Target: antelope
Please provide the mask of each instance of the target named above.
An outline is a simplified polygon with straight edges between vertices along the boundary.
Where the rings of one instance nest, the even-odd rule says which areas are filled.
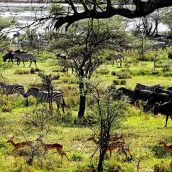
[[[161,140],[159,144],[164,146],[165,147],[167,151],[172,153],[172,145],[167,145],[163,139],[162,142]]]
[[[124,144],[125,146],[125,142],[123,141],[119,141],[122,137],[123,139],[123,135],[115,134],[116,135],[112,135],[114,136],[110,138],[110,141],[113,143],[108,144],[107,147],[106,151],[109,151],[110,155],[111,158],[112,152],[112,151],[117,149],[119,148],[121,152],[125,154],[125,155],[127,159],[127,154]],[[98,139],[97,141],[94,134],[92,137],[91,135],[91,137],[87,139],[87,141],[91,141],[91,140],[97,145],[101,144],[100,143],[100,142]],[[131,155],[129,151],[128,151],[130,155]]]
[[[41,137],[40,137],[35,141],[39,141],[42,145],[45,151],[44,155],[45,154],[49,151],[47,150],[56,150],[59,154],[61,157],[61,163],[64,155],[66,157],[68,161],[70,161],[66,154],[62,149],[63,149],[63,146],[60,144],[56,143],[52,144],[48,144],[44,143]]]
[[[14,149],[11,153],[19,149],[20,148],[27,147],[28,146],[32,146],[30,145],[34,142],[31,141],[27,141],[18,143],[15,143],[13,140],[14,136],[10,138],[7,142],[7,143],[11,143],[11,144],[14,148]]]

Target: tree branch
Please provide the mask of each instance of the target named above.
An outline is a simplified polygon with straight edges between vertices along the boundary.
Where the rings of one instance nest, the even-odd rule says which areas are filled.
[[[80,1],[84,8],[84,12],[78,13],[77,12],[72,0],[70,0],[70,3],[68,0],[69,6],[70,4],[73,10],[74,10],[74,14],[64,16],[64,15],[59,16],[55,16],[56,23],[55,24],[55,28],[57,29],[63,25],[63,24],[67,24],[68,28],[71,24],[77,21],[84,19],[92,18],[97,19],[110,18],[115,15],[120,15],[129,18],[133,18],[145,16],[153,12],[154,10],[165,7],[172,6],[172,0],[151,0],[145,1],[137,0],[133,0],[133,2],[132,2],[136,7],[135,9],[123,8],[118,8],[115,6],[111,5],[111,0],[107,0],[107,4],[108,8],[107,7],[105,11],[97,11],[94,7],[94,10],[88,10],[88,9],[85,3],[81,0]]]

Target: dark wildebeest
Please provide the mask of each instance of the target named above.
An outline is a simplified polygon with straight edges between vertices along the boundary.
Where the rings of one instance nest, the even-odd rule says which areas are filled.
[[[162,92],[160,91],[164,88],[162,87],[158,84],[159,85],[148,86],[142,85],[144,84],[137,83],[135,89],[133,90],[146,90],[154,92]]]
[[[159,105],[155,105],[154,110],[154,115],[158,115],[156,114],[160,113],[166,116],[166,120],[165,127],[167,127],[168,120],[169,116],[170,116],[172,120],[172,103],[170,100],[169,102],[165,102],[165,103]]]
[[[3,58],[3,62],[6,62],[8,60],[9,63],[11,61],[13,64],[14,57],[14,53],[13,55],[12,51],[7,51],[9,52],[2,57]]]
[[[150,98],[152,94],[152,91],[148,90],[134,90],[133,97],[133,103],[138,106],[139,106],[139,100],[146,101],[148,101]]]
[[[148,100],[148,101],[144,107],[144,112],[147,112],[148,111],[156,105],[154,104],[168,102],[170,100],[171,96],[170,94],[162,93],[157,93],[153,92],[149,99]]]
[[[128,97],[131,103],[133,103],[133,92],[134,94],[133,90],[123,87],[121,87],[115,91],[117,92],[117,93],[119,97],[123,96],[124,95]]]

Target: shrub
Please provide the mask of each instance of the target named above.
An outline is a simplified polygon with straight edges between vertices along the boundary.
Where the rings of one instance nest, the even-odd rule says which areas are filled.
[[[98,70],[95,72],[101,75],[106,75],[110,73],[110,72],[107,68],[103,68]]]
[[[59,80],[60,78],[60,74],[56,73],[57,74],[52,74],[51,76],[53,81],[54,80]]]
[[[172,162],[168,165],[166,164],[162,161],[161,163],[154,165],[154,172],[171,172],[171,168],[172,170],[171,166]]]
[[[76,153],[74,154],[73,155],[71,159],[73,161],[82,161],[83,159],[82,155]]]
[[[117,77],[120,79],[127,79],[132,78],[130,74],[126,72],[119,72],[118,74],[117,72]]]
[[[169,72],[170,70],[170,64],[167,63],[163,65],[163,67],[162,71],[165,72]]]
[[[11,112],[12,110],[13,109],[9,106],[3,106],[1,109],[2,112]]]
[[[116,76],[116,72],[114,71],[112,71],[111,74],[112,76]]]
[[[30,71],[31,74],[35,74],[36,73],[41,72],[43,71],[38,68],[31,68]]]
[[[30,74],[30,71],[26,69],[18,69],[16,70],[15,70],[14,74],[20,74],[18,75],[26,74]]]

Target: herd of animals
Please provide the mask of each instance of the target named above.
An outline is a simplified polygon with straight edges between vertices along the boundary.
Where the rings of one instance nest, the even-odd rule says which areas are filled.
[[[134,90],[129,89],[124,87],[118,88],[116,91],[118,96],[120,97],[124,95],[128,96],[129,99],[132,104],[139,106],[139,102],[141,99],[144,103],[143,111],[147,112],[152,110],[155,115],[159,113],[166,115],[166,120],[165,127],[167,127],[168,119],[170,116],[172,120],[172,86],[165,90],[161,85],[147,86],[141,84],[137,84]],[[16,94],[21,95],[25,98],[32,96],[36,98],[40,102],[55,102],[59,110],[60,104],[62,107],[63,113],[65,105],[63,94],[61,91],[54,91],[50,94],[46,91],[39,90],[38,88],[31,87],[25,92],[23,85],[18,84],[10,85],[0,82],[0,89],[3,89],[5,94],[7,95],[18,93]],[[109,143],[107,147],[106,152],[110,152],[109,153],[111,157],[113,150],[120,150],[128,159],[128,154],[130,155],[130,159],[132,159],[132,156],[124,141],[124,136],[116,133],[110,137]],[[20,65],[20,61],[24,63],[26,61],[30,61],[30,67],[33,61],[36,66],[36,59],[33,55],[23,51],[17,50],[14,52],[9,51],[7,54],[3,56],[3,61],[6,62],[7,60],[12,62],[15,60],[17,61],[17,65]],[[17,143],[13,142],[13,137],[6,141],[11,144],[15,149],[11,152],[16,152],[20,156],[28,156],[28,153],[21,148],[27,147],[32,145],[34,141],[28,141]],[[40,137],[35,141],[39,141],[42,145],[46,154],[48,150],[56,150],[60,155],[62,160],[63,156],[64,156],[69,160],[66,154],[63,150],[63,145],[57,143],[51,144],[44,143]],[[87,139],[87,141],[92,141],[98,146],[100,146],[100,141],[98,137],[96,139],[96,134]],[[163,139],[159,144],[164,146],[168,150],[166,151],[172,152],[172,145],[167,145]],[[121,59],[125,57],[120,54],[115,56],[115,60],[117,58]],[[172,59],[172,53],[168,53],[168,58]],[[64,58],[62,55],[58,54],[59,57],[63,59]]]
[[[143,108],[144,112],[152,111],[156,116],[159,112],[160,113],[166,116],[166,120],[165,127],[167,127],[168,119],[170,116],[172,120],[172,87],[167,88],[169,89],[164,89],[161,85],[146,86],[142,84],[138,83],[135,88],[134,90],[133,90],[123,87],[117,89],[118,96],[126,95],[129,99],[131,103],[137,106],[139,106],[139,102],[141,99],[144,103],[144,104]]]
[[[118,88],[116,91],[119,98],[124,95],[128,96],[132,104],[139,105],[139,101],[141,100],[145,102],[144,107],[144,111],[152,110],[153,109],[154,114],[162,113],[162,114],[166,115],[166,122],[165,127],[167,127],[167,124],[169,116],[172,118],[172,104],[171,100],[172,96],[172,88],[170,87],[166,90],[162,87],[159,85],[150,86],[146,86],[141,84],[137,84],[134,90],[133,90],[123,87]],[[49,102],[51,101],[56,103],[59,109],[59,105],[62,105],[62,109],[64,113],[64,108],[65,104],[62,92],[58,91],[53,91],[51,95],[50,93],[49,95],[47,91],[41,91],[38,89],[33,87],[29,88],[25,93],[25,91],[23,86],[18,84],[12,85],[8,85],[4,83],[0,83],[0,88],[4,90],[4,92],[7,96],[11,94],[16,94],[21,95],[26,98],[32,95],[34,97],[39,101],[44,102]],[[118,150],[125,155],[128,160],[132,160],[132,156],[124,141],[124,136],[116,133],[110,137],[109,143],[106,149],[106,152],[109,152],[111,158],[111,156],[113,151]],[[13,137],[6,141],[11,144],[14,148],[15,149],[11,152],[15,152],[17,151],[18,156],[25,156],[28,154],[24,150],[20,150],[20,148],[31,146],[34,141],[28,141],[17,143],[13,142]],[[64,151],[62,150],[63,146],[57,143],[51,144],[47,144],[43,142],[41,138],[40,138],[35,141],[40,141],[45,151],[46,154],[48,150],[56,150],[60,155],[62,160],[63,156],[65,156],[69,161],[69,159]],[[98,137],[96,139],[96,135],[89,137],[87,141],[93,141],[99,148],[100,142],[100,141]],[[168,150],[166,151],[172,152],[172,145],[167,145],[163,139],[160,143],[160,145],[162,145]],[[128,155],[129,153],[130,157]]]

